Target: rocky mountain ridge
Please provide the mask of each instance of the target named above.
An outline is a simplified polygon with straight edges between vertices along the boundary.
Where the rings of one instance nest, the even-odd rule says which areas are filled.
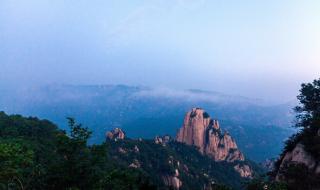
[[[124,168],[128,168],[145,173],[152,178],[151,180],[157,184],[164,187],[163,189],[172,189],[176,190],[183,189],[195,189],[212,190],[218,188],[223,184],[236,189],[242,189],[243,183],[248,182],[254,173],[261,172],[254,163],[246,161],[225,162],[225,161],[218,162],[207,156],[200,153],[195,147],[169,139],[168,136],[159,136],[152,140],[144,139],[133,139],[127,138],[116,140],[107,140],[106,142],[109,148],[108,156],[117,163],[121,164]]]
[[[176,189],[186,186],[187,182],[185,176],[192,177],[191,165],[196,161],[192,159],[187,161],[191,155],[189,151],[193,149],[201,157],[209,163],[215,165],[205,166],[203,169],[204,173],[201,172],[200,177],[201,175],[209,181],[203,182],[204,188],[209,190],[211,187],[210,183],[216,183],[215,176],[209,173],[222,167],[228,168],[229,172],[243,180],[251,179],[254,175],[254,170],[249,162],[246,161],[244,156],[240,151],[235,141],[228,132],[222,132],[218,121],[211,119],[210,115],[202,109],[198,108],[194,108],[185,115],[182,128],[178,132],[175,140],[168,135],[162,136],[156,136],[151,142],[140,138],[133,140],[128,139],[123,136],[124,132],[120,129],[116,128],[107,133],[107,143],[116,143],[111,146],[115,146],[113,156],[118,155],[114,159],[119,159],[123,162],[127,163],[127,167],[132,168],[146,170],[152,169],[154,171],[156,166],[152,166],[149,159],[153,154],[159,154],[159,151],[170,150],[167,158],[162,156],[158,155],[159,158],[151,158],[159,162],[159,159],[163,159],[167,166],[161,166],[171,168],[164,172],[161,170],[159,180],[167,186]],[[141,154],[146,154],[145,143],[152,147],[154,153],[149,153],[141,158]],[[183,158],[178,154],[184,154]],[[185,156],[186,160],[183,159]]]
[[[269,106],[256,105],[254,100],[219,93],[196,90],[160,90],[155,88],[118,85],[49,85],[51,86],[18,88],[6,89],[0,89],[0,109],[9,113],[20,113],[24,115],[34,115],[51,120],[64,130],[69,129],[64,120],[66,116],[72,116],[78,120],[83,124],[90,127],[94,134],[89,140],[89,144],[97,144],[105,141],[105,132],[115,128],[120,128],[126,131],[127,135],[132,138],[153,138],[157,135],[169,134],[171,136],[175,136],[177,131],[181,126],[181,118],[185,116],[185,111],[193,107],[199,107],[203,108],[210,113],[215,113],[214,117],[219,118],[222,127],[228,130],[237,141],[237,145],[246,156],[251,159],[257,161],[262,161],[268,158],[277,156],[280,152],[282,147],[282,141],[293,133],[285,127],[290,127],[291,117],[288,113],[291,109],[292,105],[285,105]]]

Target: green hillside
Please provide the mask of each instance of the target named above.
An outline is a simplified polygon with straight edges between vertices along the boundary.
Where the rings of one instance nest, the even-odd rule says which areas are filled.
[[[171,189],[164,181],[173,176],[177,169],[182,183],[181,189],[202,189],[210,186],[221,187],[216,184],[224,184],[235,189],[241,189],[245,181],[233,168],[236,163],[215,162],[209,158],[202,155],[193,147],[171,141],[164,145],[155,143],[151,140],[136,140],[126,139],[118,141],[108,141],[100,145],[87,145],[87,141],[91,135],[91,131],[69,118],[70,134],[60,129],[48,120],[42,120],[32,117],[26,118],[19,115],[7,115],[0,111],[0,171],[0,188],[5,189]],[[139,167],[132,167],[132,163]],[[255,168],[253,163],[248,163]]]

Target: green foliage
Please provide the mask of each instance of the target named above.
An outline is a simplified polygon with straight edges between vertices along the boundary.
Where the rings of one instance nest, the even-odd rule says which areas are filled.
[[[293,135],[285,142],[285,146],[283,152],[278,160],[275,165],[275,169],[278,170],[281,162],[281,158],[288,152],[293,150],[296,145],[300,142],[304,145],[306,151],[310,153],[316,160],[320,160],[320,136],[317,134],[320,129],[320,79],[312,81],[312,83],[302,84],[301,86],[300,93],[297,98],[301,104],[295,108],[296,114],[296,118],[297,118],[295,127],[302,128],[298,133]]]
[[[157,144],[150,140],[135,140],[127,139],[119,141],[109,141],[99,145],[88,146],[87,142],[92,133],[72,118],[67,118],[70,129],[68,133],[59,129],[53,124],[46,120],[42,120],[32,117],[27,118],[17,115],[8,116],[4,112],[0,112],[0,170],[0,189],[26,190],[59,189],[85,190],[90,189],[141,190],[157,189],[161,190],[172,189],[163,181],[167,177],[173,177],[176,173],[176,168],[179,172],[179,178],[183,183],[181,189],[191,190],[210,185],[212,181],[216,184],[224,184],[239,189],[245,180],[235,171],[232,164],[222,162],[218,163],[207,157],[200,154],[196,148],[175,142],[170,142],[164,146]],[[216,185],[214,189],[229,189],[224,185]],[[128,167],[134,163],[138,167]],[[120,147],[124,152],[119,151]]]
[[[247,181],[247,179],[241,178],[239,174],[233,168],[235,164],[243,164],[242,162],[238,163],[215,162],[211,158],[204,156],[194,147],[173,141],[165,145],[156,144],[150,140],[137,140],[128,139],[120,141],[108,141],[107,144],[109,148],[109,156],[117,163],[125,167],[131,165],[136,160],[140,163],[140,167],[138,169],[147,174],[157,187],[165,188],[165,185],[163,181],[163,177],[170,176],[174,176],[176,168],[179,172],[179,179],[184,182],[181,189],[191,189],[189,190],[199,189],[199,187],[208,186],[213,182],[216,184],[224,184],[235,189],[241,189],[243,183]],[[245,162],[256,171],[256,166],[250,162]],[[138,151],[134,150],[136,146],[140,150]]]
[[[20,142],[19,141],[15,142],[11,141],[0,141],[0,180],[4,186],[11,186],[11,188],[14,186],[18,186],[22,189],[25,188],[33,176],[34,156],[34,152]]]
[[[85,142],[85,144],[90,137],[92,133],[87,127],[82,127],[82,124],[77,124],[74,119],[75,118],[67,117],[68,123],[70,130],[70,132],[71,138],[75,140],[81,142]]]
[[[211,116],[206,112],[204,112],[203,115],[204,118],[209,118]]]
[[[212,184],[211,187],[212,190],[231,190],[231,188],[224,185],[216,184]]]
[[[119,185],[113,189],[128,189],[120,184],[127,184],[136,189],[150,187],[149,180],[142,173],[125,170],[114,170],[119,167],[113,163],[107,156],[107,144],[88,146],[87,141],[92,133],[89,130],[76,123],[74,119],[68,118],[70,130],[70,138],[65,132],[60,130],[53,124],[46,120],[41,120],[32,117],[26,118],[19,115],[8,116],[4,112],[0,112],[0,189],[25,190],[31,189],[36,190],[49,189],[109,189],[110,182],[104,180],[111,176],[112,181],[119,181]]]
[[[104,189],[121,190],[128,190],[126,189],[135,190],[143,190],[156,189],[156,186],[152,185],[149,181],[142,177],[141,173],[137,170],[132,170],[124,169],[120,170],[116,169],[110,172],[104,179]]]
[[[270,174],[280,176],[282,181],[286,183],[289,189],[316,189],[320,188],[320,175],[315,174],[315,172],[304,164],[294,163],[293,162],[283,163],[283,159],[287,152],[291,151],[295,148],[298,143],[304,144],[304,150],[310,154],[315,160],[320,160],[320,135],[318,134],[320,130],[320,79],[312,81],[312,83],[302,84],[301,88],[300,93],[297,97],[300,103],[295,109],[296,113],[296,123],[295,127],[302,129],[298,133],[290,137],[285,143],[284,152],[280,155],[280,159],[275,163],[275,170]],[[283,166],[280,169],[280,164]]]
[[[284,166],[279,172],[281,175],[282,180],[288,185],[289,189],[307,189],[305,190],[318,189],[320,186],[320,177],[319,175],[315,175],[313,171],[309,171],[311,170],[304,164],[294,163],[289,163],[285,165]]]
[[[298,100],[300,101],[300,105],[295,108],[295,110],[298,114],[297,115],[298,122],[297,123],[297,127],[310,128],[312,128],[319,129],[320,123],[320,79],[316,80],[315,79],[312,83],[302,84],[301,88],[300,93],[298,96]]]
[[[305,145],[305,149],[318,160],[320,159],[320,136],[317,134],[320,129],[320,79],[312,81],[312,83],[302,84],[302,87],[300,91],[300,96],[299,94],[298,98],[301,104],[295,108],[297,115],[297,120],[296,127],[302,128],[301,135],[296,137],[297,141],[300,140]]]
[[[270,181],[267,179],[259,178],[258,178],[251,180],[246,186],[246,190],[288,190],[288,188],[286,184],[281,182]]]

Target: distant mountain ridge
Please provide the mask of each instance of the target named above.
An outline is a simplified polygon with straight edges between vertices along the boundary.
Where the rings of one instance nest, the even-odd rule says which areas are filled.
[[[223,126],[232,133],[237,141],[239,146],[248,157],[252,159],[261,161],[267,158],[277,156],[282,147],[282,141],[289,136],[292,132],[287,129],[292,119],[291,110],[292,105],[262,106],[257,104],[256,100],[241,97],[225,95],[217,92],[209,92],[198,90],[175,90],[163,88],[136,87],[121,85],[51,85],[49,86],[7,90],[2,89],[0,95],[0,109],[9,113],[17,113],[27,115],[37,115],[42,118],[50,119],[65,129],[65,117],[70,116],[74,117],[82,123],[91,127],[95,135],[91,140],[91,144],[103,141],[104,137],[104,132],[116,127],[120,127],[126,131],[128,136],[134,138],[140,137],[147,138],[152,138],[157,135],[161,135],[168,134],[174,137],[181,124],[181,118],[184,117],[185,111],[193,107],[201,107],[211,114],[218,118]],[[259,136],[260,141],[256,142],[256,136]]]

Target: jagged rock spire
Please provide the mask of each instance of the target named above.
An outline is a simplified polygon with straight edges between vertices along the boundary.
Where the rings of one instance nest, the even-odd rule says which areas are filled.
[[[244,158],[243,154],[239,151],[236,143],[234,139],[227,133],[222,134],[220,126],[218,121],[211,119],[209,114],[200,108],[194,108],[186,114],[183,125],[180,129],[177,135],[177,141],[185,143],[189,145],[193,145],[198,147],[200,152],[207,155],[211,157],[217,161],[225,161],[232,162],[238,160],[242,161]]]

